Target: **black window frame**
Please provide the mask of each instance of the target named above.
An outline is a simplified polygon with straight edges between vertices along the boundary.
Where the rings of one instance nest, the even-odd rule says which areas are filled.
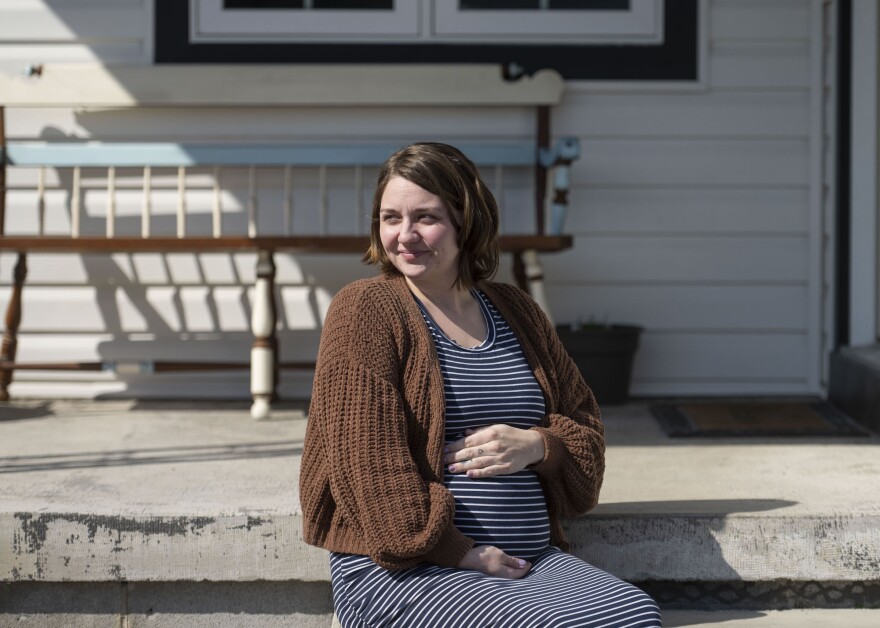
[[[155,30],[154,61],[158,64],[221,63],[265,64],[270,63],[331,63],[342,64],[371,63],[496,63],[505,67],[519,66],[528,74],[544,68],[556,69],[565,79],[607,81],[699,81],[699,0],[666,0],[664,6],[663,42],[656,44],[611,44],[409,43],[196,43],[190,42],[190,23],[189,2],[182,0],[155,0]]]

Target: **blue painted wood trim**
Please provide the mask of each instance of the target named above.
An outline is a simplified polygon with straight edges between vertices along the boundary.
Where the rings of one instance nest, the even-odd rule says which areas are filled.
[[[30,143],[8,142],[5,157],[9,165],[24,166],[82,167],[205,166],[289,165],[294,166],[352,166],[356,165],[377,166],[401,146],[390,144],[348,144],[258,145],[146,143]],[[537,148],[532,142],[506,142],[502,143],[462,143],[456,145],[478,165],[531,166],[537,162]]]

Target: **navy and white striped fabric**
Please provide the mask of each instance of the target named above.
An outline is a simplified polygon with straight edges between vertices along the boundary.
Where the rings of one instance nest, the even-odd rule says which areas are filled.
[[[546,502],[537,476],[528,469],[515,474],[478,479],[446,472],[444,482],[456,500],[455,525],[479,545],[495,545],[510,555],[529,559],[534,566],[524,578],[515,580],[493,577],[474,571],[423,564],[406,570],[392,571],[377,566],[369,557],[335,553],[331,554],[331,576],[336,614],[343,628],[390,626],[408,627],[471,628],[487,626],[502,628],[624,627],[659,627],[660,617],[655,601],[638,589],[550,545]],[[445,383],[447,443],[463,437],[466,430],[504,423],[525,429],[537,425],[545,412],[543,395],[510,328],[484,294],[474,290],[488,328],[487,339],[476,348],[462,348],[447,337],[422,307],[422,312],[433,337]]]
[[[475,292],[488,330],[486,341],[474,348],[464,348],[451,341],[434,322],[423,307],[422,312],[433,337],[444,379],[446,406],[445,440],[449,443],[464,437],[465,431],[502,423],[525,429],[538,425],[545,412],[543,395],[512,331],[491,303],[480,292]],[[473,480],[462,473],[453,474],[446,470],[443,482],[456,499],[455,525],[466,535],[474,539],[477,545],[493,545],[516,557],[530,559],[549,545],[550,529],[543,491],[535,471],[526,469],[513,474]]]
[[[655,602],[641,590],[571,555],[551,546],[535,557],[532,568],[524,578],[516,580],[488,576],[480,572],[424,564],[402,571],[389,571],[377,566],[368,557],[334,554],[331,559],[331,576],[336,614],[343,628],[373,628],[384,627],[419,628],[655,628],[661,625],[660,614]]]

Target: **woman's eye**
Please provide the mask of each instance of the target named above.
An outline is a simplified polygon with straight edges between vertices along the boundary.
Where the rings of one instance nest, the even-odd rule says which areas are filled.
[[[382,221],[388,223],[394,222],[399,220],[399,217],[398,217],[394,215],[385,215],[383,216],[382,217]]]

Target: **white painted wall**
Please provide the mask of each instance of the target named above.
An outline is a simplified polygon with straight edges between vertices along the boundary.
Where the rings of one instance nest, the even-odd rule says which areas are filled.
[[[634,393],[642,395],[796,394],[820,392],[828,320],[822,313],[831,293],[822,288],[826,205],[822,201],[825,162],[823,108],[822,52],[821,4],[808,1],[778,0],[767,2],[716,0],[710,3],[708,56],[703,89],[609,89],[574,83],[557,118],[556,132],[580,134],[585,156],[576,167],[575,208],[569,225],[577,240],[573,250],[548,260],[548,296],[562,319],[578,315],[639,323],[647,327],[635,369]]]
[[[152,58],[152,34],[153,27],[152,0],[4,0],[0,5],[0,69],[18,71],[31,63],[70,62],[101,62],[107,64],[132,64],[149,63]]]
[[[703,79],[699,85],[663,84],[617,86],[571,83],[562,105],[554,112],[554,133],[580,136],[585,156],[573,168],[573,205],[567,227],[575,237],[575,249],[545,258],[548,296],[558,321],[580,316],[641,324],[646,328],[636,365],[633,392],[638,395],[820,394],[827,339],[828,286],[823,287],[829,230],[828,159],[828,75],[821,0],[713,0],[708,3]],[[135,357],[246,359],[253,256],[207,255],[90,257],[31,256],[19,357],[23,360]],[[531,137],[534,122],[528,110],[431,109],[421,110],[267,109],[248,111],[218,108],[198,111],[179,109],[134,111],[8,110],[7,131],[12,140],[56,136],[113,140],[172,139],[184,141],[389,140],[403,143],[427,138],[448,141]],[[353,256],[318,257],[279,255],[282,358],[293,360],[314,355],[322,314],[332,294],[348,280],[371,273]],[[17,372],[13,395],[247,396],[247,376],[241,373],[127,377]],[[528,173],[507,173],[504,197],[508,230],[522,230],[531,191]],[[34,230],[33,194],[23,189],[12,191],[9,230]],[[41,47],[11,42],[0,26],[0,58],[18,63],[37,57]],[[104,198],[89,191],[87,229],[103,229]],[[305,395],[309,388],[309,375],[288,373],[283,378],[282,394]],[[233,191],[226,201],[230,227],[243,224],[243,196]],[[208,221],[211,193],[206,189],[187,198],[192,211]],[[67,217],[65,182],[52,192],[50,211],[63,220]],[[136,221],[138,191],[121,192],[119,213]],[[333,228],[349,232],[359,219],[346,207],[334,214]],[[99,1],[65,3],[71,23]],[[264,207],[277,200],[278,178],[263,180]],[[130,44],[117,58],[107,52],[107,62],[125,61],[139,35],[120,25]],[[173,173],[166,173],[168,201],[164,210],[173,225]],[[0,254],[0,281],[9,282],[13,258]],[[147,3],[103,1],[108,5],[144,12]],[[304,173],[300,208],[309,207],[310,174]],[[191,174],[191,183],[210,186],[210,172]],[[81,45],[68,42],[53,50],[61,58]],[[16,186],[26,187],[34,173],[14,173]],[[339,173],[339,206],[350,205]],[[88,185],[100,186],[104,173],[94,172]],[[300,229],[314,217],[302,213]],[[10,8],[0,5],[1,24]],[[109,36],[115,20],[100,30]]]

